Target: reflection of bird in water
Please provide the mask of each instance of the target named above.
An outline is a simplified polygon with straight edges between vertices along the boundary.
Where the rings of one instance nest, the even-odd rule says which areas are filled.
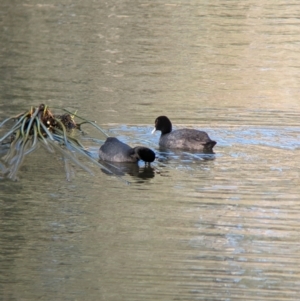
[[[137,162],[141,160],[145,162],[153,162],[155,159],[155,153],[150,149],[146,147],[138,146],[133,148],[114,137],[108,137],[103,145],[99,148],[99,158],[105,161],[118,162]]]
[[[114,163],[101,161],[101,164],[109,170],[112,172],[108,173],[105,169],[101,169],[103,173],[110,175],[123,176],[127,174],[135,178],[147,179],[154,178],[155,174],[155,170],[150,164],[146,164],[142,167],[137,164],[138,163],[126,162],[112,162]]]
[[[143,179],[147,179],[154,178],[155,174],[155,169],[149,165],[145,165],[144,167],[140,167],[138,173],[130,173],[130,175],[135,177]]]

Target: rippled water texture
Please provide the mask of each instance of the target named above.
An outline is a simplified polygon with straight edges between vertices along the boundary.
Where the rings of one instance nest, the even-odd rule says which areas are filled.
[[[19,182],[0,179],[0,300],[11,301],[18,300],[203,300],[207,301],[274,300],[299,300],[300,291],[299,196],[300,127],[299,122],[300,103],[299,98],[300,64],[299,47],[300,25],[300,2],[295,0],[203,1],[55,1],[21,1],[1,0],[0,8],[0,120],[42,103],[58,108],[67,107],[96,122],[110,134],[133,146],[143,144],[155,150],[158,159],[151,166],[114,164],[114,177],[84,161],[94,171],[94,177],[78,168],[72,181],[66,182],[63,163],[60,157],[45,153],[42,148],[27,158],[19,174]],[[158,148],[159,133],[151,135],[155,117],[169,115],[175,128],[185,127],[205,130],[216,141],[215,154],[210,156],[186,151],[162,150]],[[82,141],[95,156],[105,137],[85,124]]]

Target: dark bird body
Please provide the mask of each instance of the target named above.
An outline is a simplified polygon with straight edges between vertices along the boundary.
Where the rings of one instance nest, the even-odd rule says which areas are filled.
[[[155,153],[151,149],[142,146],[138,146],[133,148],[114,137],[110,137],[106,139],[104,144],[100,147],[99,152],[99,158],[105,161],[118,162],[137,162],[140,160],[144,161],[148,163],[155,161]]]
[[[216,144],[216,141],[211,140],[206,132],[193,129],[180,129],[172,131],[172,124],[168,117],[164,116],[159,116],[155,121],[155,130],[154,128],[153,133],[156,131],[161,131],[161,135],[159,141],[159,146],[163,148],[191,150],[199,151],[207,153],[213,153],[213,148]]]

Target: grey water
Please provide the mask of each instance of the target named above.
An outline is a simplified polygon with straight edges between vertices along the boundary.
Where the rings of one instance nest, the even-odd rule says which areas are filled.
[[[299,300],[300,286],[300,234],[299,171],[300,149],[299,102],[300,60],[299,52],[300,20],[300,4],[297,0],[200,1],[55,1],[20,1],[2,0],[0,4],[0,121],[45,102],[54,110],[67,108],[97,123],[108,133],[133,146],[142,144],[152,148],[158,157],[151,166],[114,164],[114,175],[110,175],[89,162],[84,162],[93,172],[94,176],[75,166],[73,180],[67,181],[62,159],[40,149],[27,157],[19,173],[19,181],[0,180],[0,300],[227,300]],[[159,133],[151,135],[155,118],[160,115],[168,115],[176,128],[188,127],[207,131],[212,139],[218,142],[213,156],[185,151],[162,150],[158,148]],[[84,125],[81,141],[97,158],[97,150],[106,137],[88,125]]]

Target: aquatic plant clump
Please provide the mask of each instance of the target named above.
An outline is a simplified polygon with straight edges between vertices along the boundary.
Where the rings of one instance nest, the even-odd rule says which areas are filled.
[[[28,111],[20,114],[16,116],[7,118],[0,124],[0,128],[10,121],[14,121],[13,125],[0,139],[0,145],[4,145],[8,146],[8,151],[2,158],[3,164],[0,163],[0,169],[1,173],[11,179],[16,180],[18,172],[23,162],[25,157],[37,149],[41,145],[49,152],[53,154],[58,152],[63,158],[68,181],[72,175],[70,163],[71,161],[90,173],[93,172],[77,159],[76,154],[79,154],[87,158],[94,163],[110,172],[110,171],[92,157],[86,148],[81,144],[79,140],[70,135],[71,130],[75,129],[80,130],[80,125],[85,123],[89,123],[93,125],[104,133],[104,131],[92,122],[84,119],[81,124],[76,123],[73,116],[68,113],[61,115],[54,116],[47,106],[41,104],[36,108],[32,108]]]

